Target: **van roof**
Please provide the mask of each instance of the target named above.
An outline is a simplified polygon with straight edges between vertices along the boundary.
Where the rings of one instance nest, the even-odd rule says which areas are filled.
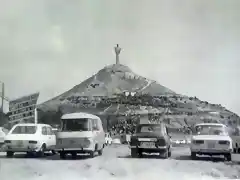
[[[38,126],[42,127],[43,126],[47,126],[52,127],[48,124],[42,124],[28,123],[19,123],[14,126]]]
[[[80,119],[84,118],[93,119],[100,119],[98,116],[91,114],[80,112],[78,113],[73,113],[65,114],[60,118],[63,119]]]
[[[202,126],[206,125],[215,126],[219,126],[228,127],[226,125],[219,123],[202,123],[194,125],[197,126]]]

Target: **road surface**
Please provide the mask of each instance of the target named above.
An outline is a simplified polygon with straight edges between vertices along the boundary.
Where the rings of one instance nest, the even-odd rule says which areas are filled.
[[[240,165],[236,165],[220,161],[220,159],[214,159],[214,162],[209,159],[204,158],[204,159],[193,161],[189,159],[189,150],[185,147],[174,148],[170,159],[155,159],[155,157],[146,156],[140,159],[132,159],[129,155],[129,149],[124,145],[112,145],[112,146],[105,148],[103,156],[98,156],[93,159],[90,159],[86,156],[80,157],[76,160],[72,160],[70,157],[65,160],[60,160],[58,155],[51,156],[49,155],[41,159],[25,157],[23,154],[17,154],[14,158],[8,159],[5,157],[5,153],[0,153],[0,180],[67,180],[65,179],[74,180],[110,180],[114,179],[131,180],[147,180],[145,179],[157,180],[161,179],[168,180],[193,180],[230,179],[240,179]]]

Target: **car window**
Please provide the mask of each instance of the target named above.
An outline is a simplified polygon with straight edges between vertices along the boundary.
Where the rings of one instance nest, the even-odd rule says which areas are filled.
[[[197,134],[200,135],[224,135],[228,134],[227,130],[223,127],[219,126],[203,126],[197,129]]]
[[[47,127],[47,135],[53,135],[54,134],[52,128],[51,127]]]
[[[161,132],[161,126],[154,126],[156,125],[152,126],[146,125],[148,126],[140,126],[142,127],[138,128],[138,132]]]
[[[97,131],[100,130],[98,124],[98,120],[94,119],[92,119],[92,126],[93,130]]]
[[[12,134],[35,134],[37,130],[37,126],[16,126],[11,133]]]
[[[64,131],[89,131],[91,128],[89,124],[89,119],[85,118],[80,118],[82,119],[62,119],[63,128],[61,129]]]
[[[42,135],[48,135],[47,130],[48,129],[44,126],[43,128],[42,126]]]

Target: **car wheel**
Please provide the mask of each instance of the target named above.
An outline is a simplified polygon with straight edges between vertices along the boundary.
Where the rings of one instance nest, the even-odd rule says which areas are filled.
[[[231,153],[227,154],[226,153],[225,157],[227,161],[231,161],[232,160],[231,157]]]
[[[172,153],[171,154],[171,149],[169,149],[168,153],[168,157],[171,157]]]
[[[72,152],[71,155],[72,155],[72,159],[76,159],[77,157],[77,153],[76,152]]]
[[[139,150],[135,148],[131,148],[131,157],[133,158],[137,158],[139,154],[138,151]]]
[[[44,143],[38,152],[37,153],[38,158],[39,157],[43,157],[44,155],[44,153],[46,149],[46,145]]]
[[[56,153],[56,151],[55,150],[51,150],[52,154],[55,155]]]
[[[6,157],[10,158],[14,156],[14,152],[11,151],[7,151],[6,153]]]
[[[65,159],[66,157],[66,153],[63,151],[60,152],[60,157],[61,159]]]
[[[100,157],[103,153],[103,149],[99,150],[98,149],[98,154]]]
[[[165,149],[167,150],[163,153],[163,158],[166,159],[168,159],[169,155],[169,149]],[[161,157],[161,152],[160,155]]]
[[[34,156],[34,152],[27,152],[26,155],[28,157],[33,157]]]
[[[193,160],[197,159],[195,158],[197,157],[195,152],[191,152],[191,159]]]
[[[90,158],[94,158],[95,152],[96,151],[92,151],[88,154],[90,154]]]

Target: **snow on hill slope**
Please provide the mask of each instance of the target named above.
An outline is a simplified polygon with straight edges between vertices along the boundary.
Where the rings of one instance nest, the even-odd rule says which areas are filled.
[[[173,91],[157,83],[157,82],[138,75],[131,71],[131,69],[126,66],[119,64],[112,64],[114,65],[107,66],[94,75],[68,91],[42,104],[40,104],[38,108],[45,112],[48,111],[53,112],[59,111],[60,106],[62,113],[81,111],[89,112],[100,115],[105,114],[105,115],[109,114],[113,115],[129,113],[142,114],[146,114],[152,111],[156,113],[164,113],[167,106],[168,108],[167,117],[173,120],[172,122],[181,126],[190,126],[198,122],[202,122],[203,120],[208,119],[222,122],[233,126],[240,123],[239,116],[218,104],[211,104],[205,101],[202,101],[195,97],[190,97],[183,95],[177,94]],[[123,94],[126,92],[134,92],[140,95],[147,94],[147,102],[150,96],[151,101],[155,102],[152,104],[157,104],[164,107],[153,107],[151,103],[146,107],[142,105],[138,106],[121,104],[117,102],[114,104],[105,102],[106,98],[112,98]],[[159,98],[152,98],[154,96],[162,96]],[[144,96],[142,101],[145,101]]]
[[[70,90],[44,103],[39,107],[45,108],[42,106],[47,106],[52,109],[52,108],[56,109],[60,102],[61,102],[65,99],[74,95],[83,96],[106,96],[110,97],[116,94],[119,94],[125,91],[149,93],[153,95],[158,95],[175,94],[173,91],[153,81],[138,75],[133,72],[126,66],[119,64],[113,64],[102,69],[96,74],[79,84],[74,87]]]

